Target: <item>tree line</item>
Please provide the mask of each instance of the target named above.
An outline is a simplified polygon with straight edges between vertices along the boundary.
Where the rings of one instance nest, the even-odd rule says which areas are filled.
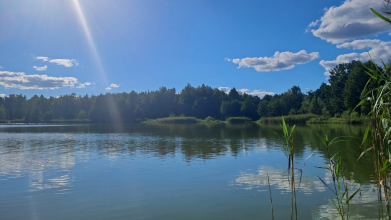
[[[349,63],[340,64],[330,71],[329,84],[323,83],[316,91],[309,91],[304,94],[299,86],[294,86],[282,94],[266,95],[262,98],[238,91],[234,88],[227,93],[218,89],[203,85],[194,87],[189,84],[177,94],[176,88],[169,89],[162,87],[155,91],[122,93],[110,93],[88,96],[80,96],[73,94],[56,97],[47,97],[35,95],[29,99],[24,95],[11,94],[6,97],[0,97],[0,120],[17,120],[27,122],[33,122],[50,121],[54,119],[60,120],[89,119],[94,122],[106,123],[118,120],[125,122],[145,118],[153,119],[177,115],[193,116],[199,118],[211,117],[222,120],[228,117],[244,116],[256,120],[262,117],[303,114],[311,113],[328,117],[340,117],[345,113],[353,110],[362,98],[362,91],[369,78],[366,72],[366,66],[370,68],[374,65],[370,62],[353,61]],[[370,110],[369,105],[363,105],[356,110],[357,114],[367,114]],[[369,83],[368,90],[372,87]]]

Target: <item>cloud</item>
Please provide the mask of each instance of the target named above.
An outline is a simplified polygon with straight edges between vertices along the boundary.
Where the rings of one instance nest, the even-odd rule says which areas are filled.
[[[106,88],[106,90],[111,90],[113,88],[117,88],[121,85],[112,83],[109,87]]]
[[[337,7],[333,7],[326,9],[324,15],[319,19],[309,24],[307,28],[306,32],[311,31],[313,35],[334,44],[340,43],[362,37],[369,36],[389,30],[390,28],[389,24],[380,19],[369,10],[373,8],[379,12],[383,10],[381,0],[346,0],[343,4]],[[319,22],[320,24],[317,29],[310,29],[318,25]]]
[[[0,97],[3,98],[7,95],[4,94],[0,94]]]
[[[80,84],[75,88],[85,88],[85,87],[90,85],[93,83],[89,82],[84,82],[86,83]]]
[[[51,63],[54,63],[58,65],[62,65],[66,67],[68,67],[77,66],[78,64],[77,60],[73,59],[50,59],[49,57],[39,56],[38,56],[34,58],[40,60],[41,60],[45,62],[48,61]]]
[[[230,63],[231,59],[227,58],[225,58],[224,61],[229,61]]]
[[[49,58],[47,57],[42,56],[38,56],[34,58],[40,60],[41,60],[45,62],[49,60]]]
[[[276,94],[272,92],[268,92],[260,90],[254,90],[251,92],[249,92],[249,89],[244,89],[246,88],[238,90],[239,91],[242,93],[246,93],[253,96],[257,96],[261,98],[262,98],[266,95],[274,95]]]
[[[243,89],[237,90],[238,92],[243,94],[246,93],[250,95],[257,96],[261,98],[262,98],[266,95],[272,95],[276,94],[272,92],[268,92],[260,90],[253,90],[252,92],[248,92],[251,90],[245,88]],[[220,91],[224,91],[225,93],[229,93],[231,89],[230,87],[220,87],[218,88]]]
[[[229,87],[221,87],[217,88],[221,91],[224,91],[226,93],[230,93],[228,92],[232,89]]]
[[[240,64],[238,68],[245,67],[253,67],[256,71],[260,72],[279,71],[279,70],[292,69],[295,65],[299,64],[303,64],[311,61],[319,57],[319,52],[313,52],[309,54],[304,50],[294,53],[288,51],[284,52],[276,52],[273,57],[262,57],[256,58],[258,57],[251,58],[249,57],[241,59],[233,59],[232,62],[236,64]]]
[[[76,60],[74,59],[52,59],[48,62],[52,63],[56,63],[58,65],[62,65],[66,67],[72,67],[73,65],[77,66],[78,64]]]
[[[0,84],[6,88],[32,89],[56,89],[64,87],[73,87],[78,82],[77,78],[71,77],[53,77],[45,75],[40,75],[36,74],[32,75],[27,75],[23,72],[18,72],[0,71]]]
[[[46,65],[42,67],[33,66],[34,69],[38,71],[46,71],[47,69],[47,65]]]
[[[0,70],[1,69],[4,67],[0,66]]]
[[[364,40],[357,40],[350,42],[337,45],[337,48],[351,48],[355,50],[364,50],[371,48],[367,53],[367,51],[360,53],[352,53],[339,55],[335,60],[329,61],[321,60],[320,63],[326,70],[330,70],[335,67],[339,64],[343,63],[347,63],[353,60],[361,61],[365,62],[370,60],[369,53],[373,59],[377,61],[381,60],[386,61],[391,57],[391,42],[386,42],[379,40],[374,40],[366,39]],[[330,75],[327,71],[325,74],[326,76]]]

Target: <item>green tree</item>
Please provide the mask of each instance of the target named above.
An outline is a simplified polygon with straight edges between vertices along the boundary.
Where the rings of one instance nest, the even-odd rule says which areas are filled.
[[[262,99],[259,103],[258,105],[257,112],[260,117],[267,117],[268,115],[268,101],[264,99]]]
[[[6,109],[5,109],[3,105],[1,105],[0,108],[0,119],[3,120],[7,119]]]
[[[322,110],[317,98],[317,97],[314,96],[312,100],[310,105],[309,110],[310,113],[320,115],[322,112]]]
[[[331,88],[331,97],[329,103],[328,103],[331,108],[331,114],[340,113],[347,109],[346,108],[344,102],[343,93],[345,86],[345,84],[354,66],[356,65],[357,61],[353,61],[350,63],[346,63],[337,65],[335,68],[330,71],[330,77],[329,81]]]
[[[83,110],[80,110],[78,114],[78,119],[82,119],[83,120],[88,118],[88,114]]]
[[[258,119],[259,118],[257,112],[257,107],[255,103],[253,102],[253,98],[251,96],[247,96],[247,97],[243,103],[241,105],[241,116],[245,116],[250,118],[254,120]]]
[[[346,108],[347,109],[351,111],[355,108],[360,101],[361,93],[366,84],[369,79],[369,75],[366,73],[366,69],[364,65],[368,67],[371,68],[375,68],[372,63],[373,62],[367,62],[363,65],[361,62],[357,61],[358,62],[355,62],[352,70],[349,75],[347,80],[346,81],[343,93],[344,104]],[[356,110],[360,111],[360,108]]]
[[[53,114],[54,116],[53,111],[46,111],[43,116],[43,120],[48,122],[49,121],[53,119]]]

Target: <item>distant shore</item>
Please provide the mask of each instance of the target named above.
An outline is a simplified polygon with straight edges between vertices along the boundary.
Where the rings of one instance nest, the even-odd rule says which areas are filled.
[[[244,117],[230,117],[225,120],[219,120],[212,117],[208,117],[204,119],[193,117],[174,116],[176,117],[169,117],[153,119],[139,119],[139,118],[123,121],[123,123],[128,124],[142,123],[147,124],[196,124],[200,123],[205,124],[248,124],[252,123],[261,124],[280,124],[282,120],[282,117],[264,117],[256,121],[251,120],[250,118]],[[324,123],[333,124],[365,124],[369,122],[369,118],[328,118],[317,115],[311,114],[307,114],[303,115],[297,115],[283,116],[286,123],[291,124],[326,124]],[[95,122],[91,120],[87,119],[58,120],[42,121],[26,121],[22,119],[15,120],[0,120],[0,124],[94,124],[98,123],[101,124],[101,122]]]

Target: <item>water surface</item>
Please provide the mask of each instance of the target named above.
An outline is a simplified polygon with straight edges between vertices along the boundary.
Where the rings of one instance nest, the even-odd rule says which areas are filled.
[[[0,125],[0,219],[168,219],[208,219],[212,220],[243,219],[271,219],[267,174],[269,174],[276,219],[290,219],[290,193],[287,181],[287,158],[281,149],[281,142],[273,132],[281,132],[280,126],[270,125],[261,126],[253,125],[144,125],[140,124],[117,127],[106,125]],[[299,219],[333,219],[338,218],[331,202],[332,194],[317,177],[318,176],[330,184],[331,176],[326,171],[314,167],[325,165],[326,150],[321,146],[318,135],[362,137],[365,131],[364,126],[334,125],[310,125],[297,127],[294,136],[297,174],[302,170],[302,179],[297,195]],[[354,219],[378,219],[379,208],[372,164],[367,162],[372,158],[366,156],[357,166],[357,160],[361,139],[341,143],[331,148],[332,153],[344,149],[344,174],[349,182],[355,181],[354,189],[361,188],[361,193],[353,200],[350,210]],[[305,159],[315,151],[314,156]]]

